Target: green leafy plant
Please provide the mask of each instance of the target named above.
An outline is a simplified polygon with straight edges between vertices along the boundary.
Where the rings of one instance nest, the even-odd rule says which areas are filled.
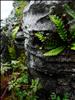
[[[13,89],[14,87],[15,89],[21,86],[21,84],[28,84],[28,75],[25,73],[24,75],[22,72],[22,76],[21,74],[19,78],[15,77],[14,78],[14,79],[9,82],[9,90]]]
[[[70,15],[73,18],[73,21],[72,22],[74,23],[70,26],[70,30],[71,32],[74,36],[75,37],[75,11],[72,10],[69,6],[69,5],[66,4],[64,5],[65,11],[68,13],[68,15]],[[74,21],[74,22],[73,21]]]
[[[66,11],[71,17],[75,19],[75,11],[72,10],[69,5],[65,4],[64,7]]]
[[[36,79],[32,79],[31,85],[30,86],[26,93],[26,100],[37,100],[38,97],[36,95],[37,90],[41,89],[42,87],[42,86],[38,78]]]
[[[55,92],[51,93],[49,100],[57,100],[61,100],[61,97],[55,93],[53,93]],[[63,93],[65,94],[63,95],[62,100],[69,100],[69,93],[65,92],[67,93]],[[52,99],[50,99],[50,98],[51,98]]]
[[[47,39],[45,38],[47,37],[43,36],[44,35],[39,32],[35,33],[35,36],[37,37],[39,37],[37,38],[43,42]]]
[[[53,56],[57,55],[63,51],[65,47],[61,46],[62,47],[58,47],[49,51],[44,54],[44,56]]]
[[[64,27],[64,25],[61,19],[55,15],[50,15],[52,16],[49,16],[51,21],[55,24],[56,28],[56,30],[62,40],[65,41],[67,40],[67,36],[66,31]]]
[[[13,67],[13,72],[17,70],[21,72],[22,71],[27,70],[27,67],[22,63],[20,62],[22,61],[16,60],[12,60],[11,63],[12,69]]]
[[[69,25],[69,20],[68,22],[67,15],[65,14],[60,17],[62,18],[57,17],[59,16],[54,15],[50,15],[49,17],[50,19],[53,23],[54,25],[55,23],[56,29],[55,31],[57,32],[53,34],[58,34],[59,36],[60,42],[62,42],[62,44],[59,44],[57,41],[56,44],[53,44],[52,42],[54,41],[51,41],[52,46],[53,47],[49,46],[51,47],[49,48],[53,48],[48,51],[49,52],[44,53],[44,56],[56,56],[65,50],[65,49],[70,50],[75,50],[75,24]],[[75,17],[75,12],[72,10],[71,9],[68,5],[63,6],[65,7],[67,13],[72,16],[73,20]],[[40,40],[43,42],[45,41],[46,37],[45,37],[40,33],[36,33],[38,34],[35,34],[39,39]],[[69,11],[70,9],[70,13]]]
[[[4,63],[1,63],[1,72],[0,70],[1,75],[4,75],[10,68],[11,70],[10,64],[6,62],[7,63],[2,64]]]
[[[11,79],[8,83],[8,88],[10,92],[11,90],[11,92],[14,96],[15,97],[20,100],[23,100],[25,97],[25,100],[37,100],[37,98],[36,94],[37,90],[40,90],[38,89],[42,88],[41,83],[40,85],[39,79],[32,79],[31,83],[29,83],[29,79],[27,67],[24,67],[26,66],[22,63],[24,62],[20,60],[21,58],[22,60],[22,56],[20,59],[19,57],[19,60],[12,60],[10,65],[13,70],[12,72]]]
[[[23,12],[24,8],[27,4],[27,2],[23,0],[18,0],[18,4],[19,4],[17,8],[16,6],[15,13],[15,14],[18,20],[21,21],[21,20],[23,16]]]
[[[15,77],[17,78],[14,77],[14,80],[11,80],[9,83],[9,90],[14,90],[15,94],[16,93],[18,99],[19,97],[19,100],[23,100],[24,97],[25,99],[26,100],[37,100],[38,97],[36,95],[37,90],[38,90],[42,87],[39,81],[39,79],[32,80],[31,84],[28,85],[28,76],[26,74],[22,74],[24,75],[20,76],[20,78]]]
[[[9,45],[8,46],[9,55],[11,59],[15,59],[16,57],[16,52],[15,48],[13,44]]]
[[[19,29],[19,26],[16,26],[12,31],[12,39],[15,39],[16,37],[16,35]]]

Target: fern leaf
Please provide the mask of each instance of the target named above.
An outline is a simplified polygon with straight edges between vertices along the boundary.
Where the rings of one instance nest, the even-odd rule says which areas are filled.
[[[55,56],[59,54],[63,51],[65,47],[61,46],[61,47],[56,48],[49,51],[44,54],[44,56]]]
[[[12,34],[12,38],[15,39],[16,37],[16,33],[18,32],[19,26],[16,26],[14,30],[13,28]]]
[[[51,15],[50,18],[51,20],[55,25],[57,29],[57,31],[62,40],[65,41],[67,40],[67,36],[66,31],[64,28],[64,25],[60,18],[55,15]]]
[[[71,30],[74,31],[75,31],[75,24],[71,25]]]
[[[75,24],[73,24],[72,26],[71,24],[70,30],[72,37],[75,38]]]
[[[44,42],[46,38],[47,37],[43,36],[44,35],[39,32],[38,32],[34,34],[36,35],[34,36],[37,36],[40,41],[41,39],[41,42]]]
[[[71,17],[75,19],[75,12],[66,4],[65,3],[64,7],[66,11]]]
[[[72,43],[71,48],[71,50],[75,50],[75,43]]]

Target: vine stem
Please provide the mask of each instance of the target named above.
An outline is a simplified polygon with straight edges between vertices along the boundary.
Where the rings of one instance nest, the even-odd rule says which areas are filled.
[[[9,86],[7,86],[4,91],[1,97],[0,96],[0,100],[4,100],[3,99],[7,91],[8,87]]]

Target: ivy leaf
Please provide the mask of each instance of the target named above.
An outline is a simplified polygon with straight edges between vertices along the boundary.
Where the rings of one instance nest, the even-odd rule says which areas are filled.
[[[71,17],[75,19],[75,12],[66,4],[65,3],[64,7],[66,11]]]
[[[71,50],[75,50],[75,43],[72,43],[71,48]]]
[[[19,26],[16,26],[12,31],[12,38],[15,39],[16,37],[16,33],[18,32]]]
[[[60,18],[55,15],[51,15],[50,17],[51,21],[55,24],[57,31],[60,37],[63,41],[66,41],[67,40],[67,36],[66,31],[64,28],[64,25]]]
[[[58,47],[49,51],[44,54],[44,56],[55,56],[61,53],[65,48],[66,47],[60,46],[62,47]]]

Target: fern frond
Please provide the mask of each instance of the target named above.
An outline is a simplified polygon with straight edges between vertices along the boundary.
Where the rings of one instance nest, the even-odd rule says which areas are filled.
[[[55,25],[57,29],[57,31],[62,40],[65,41],[67,40],[67,33],[65,29],[64,30],[64,25],[60,18],[55,15],[51,15],[50,18],[51,20]]]
[[[71,24],[70,30],[72,37],[75,38],[75,24],[73,24],[72,26]]]
[[[70,5],[65,4],[64,7],[66,11],[71,17],[75,19],[75,11],[72,10],[69,6]]]
[[[38,37],[38,39],[42,42],[44,42],[46,38],[47,37],[43,36],[44,35],[39,32],[38,32],[34,34],[36,35],[34,36]]]
[[[75,31],[75,24],[71,25],[71,30],[74,31]]]
[[[75,50],[75,43],[72,43],[71,48],[71,50]]]
[[[65,48],[66,47],[63,46],[56,48],[49,51],[45,53],[44,52],[44,56],[55,56],[61,53]]]

